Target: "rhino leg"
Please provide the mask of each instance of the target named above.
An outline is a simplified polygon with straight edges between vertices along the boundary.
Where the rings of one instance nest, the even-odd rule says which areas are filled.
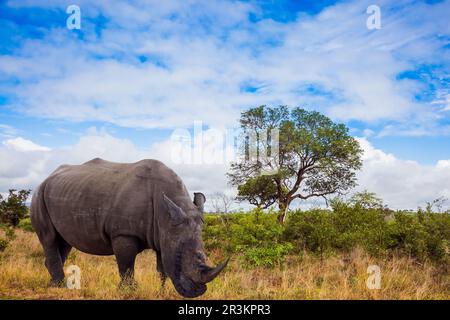
[[[118,266],[120,276],[121,280],[119,287],[136,287],[137,285],[134,279],[134,273],[135,261],[137,254],[141,251],[139,242],[136,238],[128,236],[120,236],[113,239],[112,244],[113,250]]]
[[[63,267],[64,263],[68,256],[72,247],[63,239],[59,235],[55,233],[55,237],[52,241],[48,241],[48,237],[46,242],[42,244],[43,246],[46,259],[45,260],[45,265],[52,278],[50,284],[51,286],[64,287],[64,280],[65,276]]]
[[[51,277],[50,285],[55,286],[62,286],[64,283],[64,274],[63,265],[69,251],[70,246],[65,242],[54,227],[48,214],[41,191],[38,191],[33,197],[31,208],[31,222],[38,236],[40,242],[44,250],[45,258],[45,265]]]
[[[50,285],[55,286],[62,287],[64,284],[64,275],[63,266],[59,252],[57,246],[49,246],[44,248],[45,256],[46,256],[45,261],[45,265],[47,269],[51,276],[51,280]]]
[[[162,262],[161,254],[162,253],[158,251],[156,252],[157,260],[157,271],[158,271],[160,275],[161,283],[162,287],[164,287],[167,277],[167,275],[164,270]]]
[[[72,248],[65,240],[61,239],[59,242],[59,247],[58,247],[61,258],[61,261],[64,266],[64,264]]]
[[[38,232],[38,236],[42,246],[44,250],[45,258],[45,265],[51,277],[50,285],[60,287],[64,286],[64,276],[65,278],[63,267],[65,261],[71,248],[64,239],[62,239],[55,229],[50,225],[44,230],[47,232]]]

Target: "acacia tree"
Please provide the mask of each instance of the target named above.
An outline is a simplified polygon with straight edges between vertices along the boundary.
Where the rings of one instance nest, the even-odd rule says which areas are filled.
[[[358,192],[352,195],[353,196],[349,199],[349,203],[354,206],[358,205],[365,209],[382,209],[384,208],[383,201],[382,199],[378,197],[375,193],[364,190],[365,191]]]
[[[2,195],[0,195],[0,223],[1,223],[15,227],[19,224],[20,220],[24,218],[28,215],[28,208],[26,205],[26,201],[30,194],[31,190],[22,190],[18,191],[14,189],[10,189],[7,199],[3,199]]]
[[[258,208],[265,209],[269,207],[274,204],[277,200],[277,187],[273,180],[271,176],[261,175],[263,176],[252,177],[248,178],[244,183],[238,186],[238,192],[237,199],[240,201],[247,201],[251,204],[257,206]]]
[[[217,192],[213,194],[212,194],[209,201],[211,206],[216,213],[225,213],[225,214],[229,212],[233,204],[234,198],[233,196],[230,196],[222,192]]]
[[[326,199],[331,194],[342,194],[356,185],[356,170],[360,169],[362,151],[357,141],[348,134],[348,128],[343,124],[334,123],[327,117],[316,111],[308,111],[301,108],[296,108],[289,110],[285,105],[273,108],[261,106],[241,113],[240,124],[244,134],[240,148],[244,155],[237,161],[232,163],[228,175],[230,184],[238,187],[238,198],[245,199],[256,205],[267,207],[277,202],[280,210],[279,222],[284,222],[290,204],[297,199],[304,200],[314,197],[322,197]],[[278,129],[279,142],[276,155],[271,135],[266,133]],[[256,160],[248,156],[248,150],[257,150]],[[248,139],[249,135],[257,139]],[[270,156],[263,156],[264,152]]]

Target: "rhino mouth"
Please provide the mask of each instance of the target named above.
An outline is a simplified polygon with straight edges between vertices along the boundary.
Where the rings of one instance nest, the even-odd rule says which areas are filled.
[[[177,279],[173,282],[175,288],[178,293],[184,297],[189,298],[194,298],[202,295],[206,292],[207,288],[206,284],[201,283],[197,283],[188,277],[181,275],[179,279]]]
[[[181,295],[188,298],[194,298],[199,296],[205,293],[208,287],[203,283],[198,283],[193,280],[183,272],[183,266],[182,262],[183,254],[187,247],[189,243],[185,242],[179,247],[176,254],[175,265],[175,275],[173,281],[174,286],[177,292]]]
[[[197,297],[205,293],[207,289],[206,283],[212,281],[226,266],[229,260],[228,259],[213,268],[208,266],[202,261],[198,261],[198,264],[194,264],[189,266],[184,266],[190,270],[183,270],[183,253],[195,251],[187,249],[192,248],[192,241],[188,240],[181,244],[176,252],[175,263],[174,277],[172,278],[175,288],[182,296],[190,298]],[[193,277],[189,276],[193,274]]]

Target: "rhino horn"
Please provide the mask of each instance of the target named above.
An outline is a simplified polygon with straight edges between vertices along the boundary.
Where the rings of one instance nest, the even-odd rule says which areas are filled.
[[[201,282],[203,283],[207,283],[211,281],[216,277],[217,277],[220,272],[226,267],[229,261],[229,258],[227,259],[218,265],[214,268],[209,267],[205,267],[203,271],[202,269]]]

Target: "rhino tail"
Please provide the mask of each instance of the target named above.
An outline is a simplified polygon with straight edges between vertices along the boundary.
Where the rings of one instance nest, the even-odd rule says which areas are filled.
[[[42,239],[44,235],[48,236],[57,233],[50,218],[47,207],[45,201],[44,195],[47,181],[44,181],[37,189],[33,194],[31,204],[30,211],[30,215],[31,223],[39,238]]]

